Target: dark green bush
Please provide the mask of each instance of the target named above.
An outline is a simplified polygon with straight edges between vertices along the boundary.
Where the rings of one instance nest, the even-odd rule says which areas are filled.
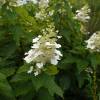
[[[47,72],[44,72],[35,77],[33,73],[31,74],[27,74],[27,71],[30,65],[26,64],[24,60],[22,59],[26,56],[23,54],[29,50],[31,45],[32,45],[32,39],[38,35],[41,34],[40,31],[42,28],[46,26],[46,22],[42,23],[42,22],[36,20],[35,16],[35,12],[39,10],[38,9],[37,6],[31,3],[30,2],[22,6],[20,6],[16,7],[9,4],[13,1],[7,0],[4,4],[0,3],[0,100],[99,100],[100,98],[100,53],[96,52],[90,52],[87,48],[86,50],[86,46],[85,39],[86,41],[89,37],[91,35],[95,32],[100,30],[100,0],[86,0],[88,1],[82,0],[81,1],[75,0],[51,0],[50,7],[49,9],[54,9],[55,11],[54,15],[52,17],[54,24],[55,22],[55,28],[59,30],[58,34],[63,37],[57,41],[62,45],[61,50],[63,56],[56,69],[55,66],[50,66]],[[72,18],[75,16],[75,12],[76,10],[81,8],[84,4],[89,5],[90,9],[91,7],[91,12],[90,14],[91,18],[88,23],[84,24]],[[60,13],[58,9],[64,9],[64,12]],[[86,32],[90,32],[91,34],[89,35],[83,34]],[[81,31],[82,26],[82,24],[85,30],[86,31]],[[73,7],[71,9],[69,3],[70,2]]]

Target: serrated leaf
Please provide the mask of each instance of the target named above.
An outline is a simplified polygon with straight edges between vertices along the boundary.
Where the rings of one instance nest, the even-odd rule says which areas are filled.
[[[32,80],[34,87],[36,87],[36,90],[41,88],[42,87],[47,88],[51,96],[54,96],[52,95],[56,94],[62,97],[63,97],[63,91],[62,90],[56,83],[53,76],[51,76],[44,74],[42,74],[36,77],[33,77]]]
[[[47,78],[44,84],[44,87],[46,87],[51,95],[52,97],[55,93],[56,94],[61,97],[63,98],[63,92],[61,88],[55,83],[54,78],[50,77],[47,77]]]

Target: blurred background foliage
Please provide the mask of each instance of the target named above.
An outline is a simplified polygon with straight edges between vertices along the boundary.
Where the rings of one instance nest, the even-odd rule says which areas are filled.
[[[62,39],[58,41],[62,46],[62,49],[63,57],[57,67],[58,67],[59,72],[57,74],[55,68],[50,71],[47,73],[43,73],[36,77],[33,74],[29,75],[26,73],[27,69],[27,66],[23,60],[24,56],[24,53],[30,49],[32,38],[38,35],[39,34],[41,34],[40,31],[45,24],[40,22],[35,19],[35,13],[38,9],[37,10],[37,6],[30,2],[25,5],[17,7],[11,5],[10,3],[14,3],[13,0],[8,0],[4,3],[3,4],[3,0],[0,0],[0,100],[99,100],[100,98],[100,54],[98,53],[91,53],[85,48],[85,44],[84,40],[88,38],[85,34],[81,32],[80,27],[81,29],[81,23],[73,19],[76,10],[79,9],[86,4],[87,6],[88,4],[91,9],[91,13],[90,14],[91,18],[89,22],[89,23],[86,24],[86,31],[92,33],[88,35],[90,35],[97,31],[100,31],[100,0],[51,0],[50,7],[50,9],[54,9],[55,11],[53,18],[56,27],[59,31],[59,35],[61,35]],[[58,9],[64,9],[64,12],[60,13]],[[93,99],[93,95],[97,95],[97,99]],[[96,84],[94,84],[94,75],[96,78]],[[95,88],[96,90],[96,94],[95,93]]]

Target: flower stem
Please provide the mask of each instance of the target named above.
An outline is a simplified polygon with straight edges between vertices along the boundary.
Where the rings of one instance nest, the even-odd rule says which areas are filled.
[[[96,69],[94,67],[93,76],[93,100],[97,100],[96,89]]]

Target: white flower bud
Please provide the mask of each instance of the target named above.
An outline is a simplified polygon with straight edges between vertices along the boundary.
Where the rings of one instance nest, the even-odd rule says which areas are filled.
[[[34,75],[36,76],[40,73],[37,71],[33,73],[35,74]]]
[[[31,66],[29,70],[27,72],[28,74],[32,73],[33,69],[33,66]]]
[[[43,68],[43,63],[42,62],[40,63],[36,63],[36,66],[39,68]]]

